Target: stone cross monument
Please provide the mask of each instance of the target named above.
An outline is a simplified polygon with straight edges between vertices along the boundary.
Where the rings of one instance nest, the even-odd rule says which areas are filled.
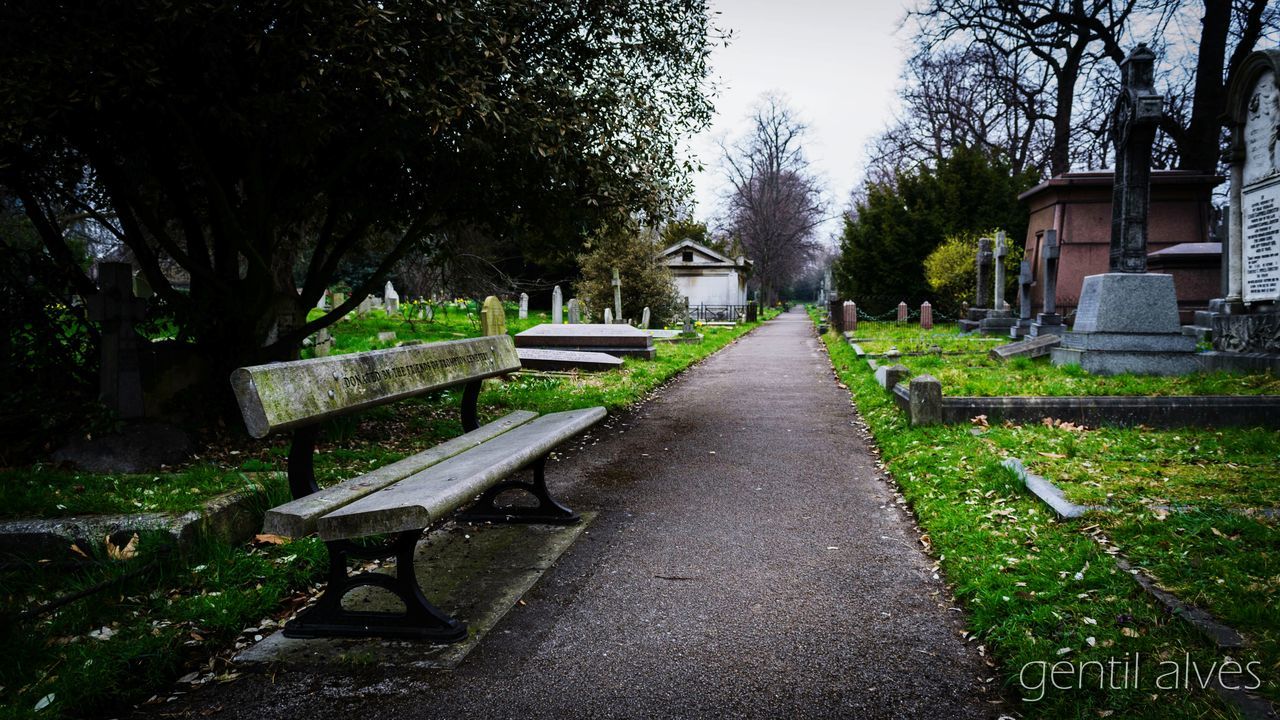
[[[1117,156],[1113,196],[1113,213],[1109,273],[1087,276],[1082,284],[1075,322],[1051,356],[1054,365],[1077,364],[1090,373],[1107,375],[1122,373],[1176,375],[1200,370],[1200,361],[1195,355],[1195,338],[1182,334],[1172,275],[1146,272],[1147,219],[1151,145],[1154,129],[1163,112],[1162,99],[1153,86],[1154,54],[1141,43],[1121,64],[1122,87],[1110,123]]]
[[[622,316],[621,283],[618,269],[613,267],[611,284],[613,288],[614,302],[614,317],[621,322]]]
[[[1113,197],[1110,257],[1110,273],[1145,273],[1147,269],[1148,211],[1149,204],[1151,151],[1157,126],[1163,115],[1163,98],[1154,88],[1153,73],[1155,54],[1142,43],[1121,63],[1121,90],[1110,121],[1110,134],[1115,150],[1116,161]]]
[[[1018,318],[1016,324],[1010,329],[1010,337],[1017,339],[1025,337],[1029,334],[1032,323],[1032,288],[1033,278],[1031,262],[1025,259],[1021,261],[1019,275]]]
[[[995,241],[995,249],[993,267],[993,297],[992,308],[987,312],[986,317],[980,321],[979,327],[982,333],[988,335],[1009,335],[1016,322],[1012,317],[1010,311],[1006,309],[1005,292],[1005,259],[1008,253],[1006,238],[1004,231],[998,231]]]
[[[1036,315],[1036,321],[1032,324],[1029,334],[1034,337],[1051,334],[1060,336],[1064,330],[1061,316],[1056,311],[1056,289],[1060,248],[1058,244],[1056,230],[1049,229],[1044,232],[1043,243],[1041,249],[1041,270],[1042,312]]]
[[[993,258],[991,246],[992,242],[990,238],[980,238],[976,263],[976,272],[977,276],[976,287],[976,305],[974,309],[982,309],[984,312],[991,307],[991,298],[990,293]]]

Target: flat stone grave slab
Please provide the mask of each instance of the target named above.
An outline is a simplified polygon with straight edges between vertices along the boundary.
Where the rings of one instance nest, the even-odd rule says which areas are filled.
[[[989,357],[994,360],[1007,360],[1017,357],[1037,358],[1049,355],[1053,348],[1060,345],[1062,338],[1056,335],[1041,335],[1024,340],[1003,345],[992,349],[989,353]]]
[[[417,546],[415,567],[426,597],[440,609],[468,623],[468,639],[449,645],[380,638],[295,639],[285,637],[281,630],[238,653],[233,661],[249,670],[279,667],[351,667],[353,661],[419,669],[453,670],[556,561],[570,547],[595,516],[594,512],[581,512],[581,523],[569,526],[518,524],[471,525],[450,523],[424,536]],[[398,601],[377,589],[364,587],[353,591],[343,600],[346,607],[364,610],[392,610],[401,607]]]
[[[579,324],[563,325],[541,324],[515,335],[516,348],[527,348],[571,351],[602,352],[614,355],[637,356],[652,360],[656,354],[652,336],[647,332],[628,325],[614,324]]]
[[[569,370],[576,369],[590,371],[605,371],[621,367],[623,362],[620,358],[606,353],[528,348],[517,348],[517,354],[524,369],[543,370]]]
[[[679,337],[681,332],[680,330],[654,329],[648,329],[643,332],[647,332],[652,337],[656,339],[663,339]]]

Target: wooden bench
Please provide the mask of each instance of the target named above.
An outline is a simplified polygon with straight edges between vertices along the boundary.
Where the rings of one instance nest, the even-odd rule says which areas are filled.
[[[316,531],[326,543],[330,560],[328,586],[318,602],[285,626],[289,637],[400,637],[452,643],[467,637],[466,625],[435,608],[425,597],[415,577],[413,557],[416,543],[428,526],[469,503],[471,507],[457,517],[471,521],[575,524],[579,516],[550,497],[544,475],[547,456],[558,444],[602,420],[607,412],[601,407],[542,415],[520,410],[480,427],[476,404],[483,380],[521,368],[511,336],[502,335],[239,368],[230,379],[250,435],[258,439],[281,430],[293,431],[287,474],[294,500],[267,511],[263,531],[296,538]],[[454,386],[462,386],[461,412],[464,434],[419,453],[321,490],[315,482],[313,458],[321,421]],[[361,585],[381,587],[395,594],[406,607],[403,613],[356,611],[343,608],[342,598]],[[373,559],[395,556],[397,574],[348,572],[348,558]],[[501,505],[497,497],[513,489],[527,493],[537,501],[532,505]],[[532,481],[506,479],[514,472],[532,468]],[[371,536],[390,536],[383,543],[356,542]]]

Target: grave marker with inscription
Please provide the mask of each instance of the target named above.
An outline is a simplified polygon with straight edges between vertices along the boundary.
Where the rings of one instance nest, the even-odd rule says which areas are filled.
[[[581,311],[580,302],[575,298],[570,298],[568,305],[568,320],[569,324],[580,324],[581,320]],[[559,323],[553,321],[553,324],[561,324]]]
[[[1280,50],[1270,49],[1251,53],[1237,70],[1228,92],[1226,116],[1231,134],[1230,159],[1230,221],[1224,251],[1227,270],[1227,294],[1210,319],[1214,349],[1229,352],[1280,353],[1280,145],[1277,141],[1280,131]]]
[[[522,320],[528,318],[528,309],[529,297],[527,293],[522,292],[520,295],[519,302],[518,318]]]
[[[562,292],[558,284],[553,288],[552,295],[552,301],[551,320],[552,324],[560,325],[563,321],[563,308],[562,310],[563,300]]]
[[[485,298],[481,311],[481,330],[483,335],[488,336],[506,335],[507,331],[505,315],[505,311],[501,302],[496,296],[489,295]]]

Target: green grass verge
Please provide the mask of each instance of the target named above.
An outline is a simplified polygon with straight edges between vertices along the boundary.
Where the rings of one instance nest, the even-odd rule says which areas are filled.
[[[224,656],[245,628],[256,627],[268,632],[293,609],[292,600],[319,578],[326,564],[322,543],[313,537],[259,548],[204,542],[185,552],[162,552],[158,536],[142,537],[134,560],[111,560],[103,539],[94,539],[83,558],[68,549],[66,557],[9,566],[0,571],[0,637],[8,651],[0,661],[0,720],[102,716],[124,711],[154,694],[167,693],[175,678],[195,672],[201,678],[226,676]],[[173,473],[123,476],[64,472],[41,467],[10,470],[0,477],[0,501],[23,508],[8,514],[60,515],[83,512],[177,511],[191,509],[212,494],[245,485],[244,473],[286,470],[287,437],[263,442],[247,441],[238,449]],[[596,374],[521,375],[487,381],[480,398],[482,422],[521,408],[545,412],[601,405],[615,411],[643,399],[663,382],[754,328],[755,324],[731,328],[703,327],[701,344],[658,343],[657,360],[625,360],[622,369]],[[317,449],[316,474],[322,484],[338,481],[400,458],[460,433],[459,391],[447,391],[327,422]],[[395,329],[398,339],[442,340],[479,334],[464,314],[453,311],[430,324],[375,316],[339,323],[334,333],[338,353],[377,347],[376,333]],[[139,569],[149,563],[145,572],[39,618],[18,620],[21,612]],[[288,499],[285,482],[268,473],[262,510]]]
[[[1205,591],[1190,598],[1240,625],[1256,644],[1231,659],[1243,665],[1251,661],[1267,695],[1276,697],[1274,584],[1266,574],[1274,565],[1274,544],[1264,560],[1248,556],[1274,537],[1259,531],[1257,544],[1240,552],[1220,546],[1198,549],[1185,537],[1138,544],[1148,517],[1105,515],[1087,522],[1058,522],[999,461],[1014,453],[1035,458],[1039,452],[1062,454],[1064,428],[1010,426],[975,430],[965,426],[912,427],[843,339],[830,332],[825,339],[838,378],[848,386],[883,455],[884,461],[916,515],[957,599],[967,608],[973,639],[998,661],[1000,680],[1019,713],[1034,717],[1098,717],[1109,711],[1117,717],[1232,717],[1231,712],[1195,678],[1168,676],[1173,663],[1194,662],[1203,673],[1227,660],[1186,623],[1168,614],[1115,565],[1113,553],[1127,553],[1173,588],[1185,583]],[[1179,563],[1196,551],[1232,569],[1181,567]],[[1142,670],[1137,685],[1120,677],[1120,664],[1137,656]],[[1068,689],[1053,688],[1045,674],[1060,662],[1073,673],[1058,678]],[[1255,592],[1232,592],[1225,587],[1230,581],[1259,583]],[[1106,687],[1098,687],[1099,670],[1108,670]],[[1251,625],[1239,619],[1251,614],[1259,619]]]

